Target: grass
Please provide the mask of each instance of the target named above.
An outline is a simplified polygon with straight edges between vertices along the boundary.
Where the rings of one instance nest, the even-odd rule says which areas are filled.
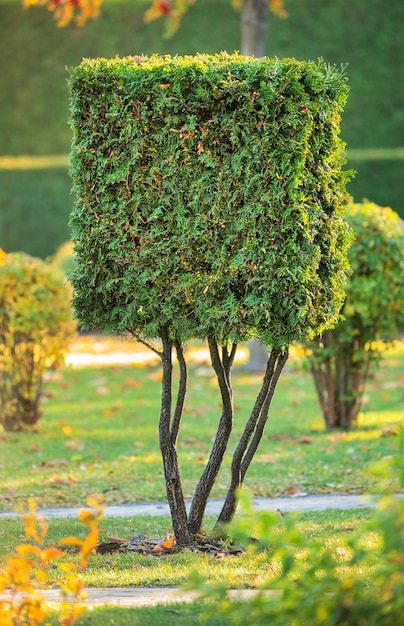
[[[150,586],[185,585],[194,570],[211,582],[221,583],[225,580],[229,588],[254,588],[273,578],[279,573],[280,563],[273,559],[270,551],[255,553],[247,552],[237,557],[231,556],[217,557],[210,555],[186,551],[180,553],[157,556],[141,555],[129,553],[94,554],[79,577],[84,585],[90,587]],[[343,566],[344,556],[338,557],[339,549],[345,545],[345,540],[353,534],[361,532],[361,524],[372,516],[372,509],[362,509],[353,511],[325,511],[296,515],[296,523],[308,542],[317,541],[326,549],[337,556]],[[160,538],[165,536],[165,529],[170,527],[171,523],[168,516],[156,518],[145,516],[126,519],[118,518],[105,518],[100,523],[100,542],[112,536],[126,538],[138,533],[143,533],[152,538]],[[59,539],[71,535],[84,538],[86,529],[75,519],[54,519],[49,522],[47,545],[54,545]],[[1,556],[8,554],[17,544],[25,542],[24,531],[21,521],[16,519],[3,520],[0,532]],[[60,585],[62,573],[54,564],[47,568],[47,576],[43,584],[47,587]],[[207,518],[207,530],[211,528],[214,518]],[[363,576],[370,576],[371,568],[362,572]],[[284,524],[283,518],[279,518],[279,527]],[[71,560],[72,556],[69,552],[65,560]]]
[[[69,367],[52,375],[46,384],[42,416],[34,433],[0,433],[0,508],[20,510],[31,496],[39,506],[83,505],[88,494],[101,494],[107,503],[143,500],[166,500],[157,433],[159,406],[160,368],[150,363],[142,366]],[[299,354],[295,352],[280,383],[267,431],[245,484],[256,495],[271,496],[329,492],[362,493],[381,490],[383,486],[369,470],[369,463],[396,456],[403,416],[401,411],[404,344],[387,353],[381,367],[370,378],[358,426],[350,433],[325,433],[310,374],[304,371]],[[149,556],[127,553],[95,554],[79,576],[85,586],[96,587],[184,585],[195,570],[209,582],[226,584],[231,588],[255,588],[274,579],[281,565],[268,551],[220,557],[190,552]],[[205,363],[190,364],[191,380],[179,448],[185,493],[190,496],[207,456],[220,412],[218,388]],[[344,547],[348,539],[358,534],[370,545],[379,545],[377,533],[364,535],[363,524],[375,514],[370,508],[352,511],[319,511],[296,516],[296,522],[308,544],[315,542],[335,557],[343,577],[353,572],[344,565]],[[94,608],[80,617],[77,626],[147,625],[151,623],[181,626],[187,624],[227,625],[226,617],[209,613],[207,618],[204,603],[197,603],[130,609],[118,607]],[[105,518],[100,523],[100,542],[112,536],[126,538],[141,532],[152,538],[164,538],[172,523],[168,516],[156,517],[139,516],[131,518]],[[259,380],[238,364],[234,376],[237,435],[250,408]],[[25,542],[23,525],[19,519],[3,519],[0,529],[0,559],[10,554],[17,545]],[[56,544],[62,537],[73,535],[84,538],[87,530],[75,519],[50,519],[46,545]],[[77,353],[128,351],[130,346],[86,337],[74,346]],[[42,586],[58,586],[63,575],[55,565],[48,564]],[[212,495],[217,497],[225,495],[230,465],[227,458]],[[376,555],[357,573],[372,585],[372,571],[378,560]],[[207,516],[204,529],[209,533],[216,519]],[[66,560],[77,558],[68,552]],[[279,517],[280,528],[286,522]],[[300,557],[304,566],[304,549]]]
[[[28,497],[34,497],[38,507],[83,505],[88,495],[101,494],[107,504],[165,500],[165,488],[158,439],[158,422],[161,372],[158,365],[126,366],[67,368],[52,375],[46,385],[43,412],[35,433],[0,433],[0,510],[25,506]],[[293,357],[279,383],[266,433],[247,476],[246,485],[257,496],[273,497],[301,493],[366,493],[380,490],[379,478],[368,471],[370,463],[398,454],[397,434],[402,426],[402,386],[404,366],[404,344],[388,352],[380,368],[372,375],[367,386],[363,411],[360,416],[358,426],[348,433],[329,433],[325,431],[311,376],[302,369],[300,359]],[[185,496],[190,498],[208,456],[220,413],[220,399],[217,386],[207,365],[195,363],[190,366],[190,385],[179,442],[179,455]],[[250,409],[259,383],[259,377],[250,375],[239,364],[233,376],[236,411],[234,434],[229,447],[231,453]],[[211,497],[222,497],[226,494],[230,468],[230,453],[226,458]]]

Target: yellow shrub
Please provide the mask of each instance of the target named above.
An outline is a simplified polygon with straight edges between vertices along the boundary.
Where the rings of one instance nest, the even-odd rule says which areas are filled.
[[[46,569],[49,563],[55,563],[63,553],[59,548],[53,546],[49,547],[44,546],[47,533],[47,526],[44,520],[37,517],[34,503],[30,500],[28,512],[23,516],[26,538],[31,543],[21,544],[16,547],[15,553],[5,559],[5,568],[0,573],[0,593],[5,594],[0,600],[0,626],[47,626],[46,618],[52,612],[37,585],[46,579]],[[58,621],[61,626],[72,626],[86,608],[82,604],[85,595],[81,581],[76,576],[85,566],[98,540],[98,522],[105,507],[94,498],[89,498],[86,503],[93,509],[90,511],[84,510],[79,513],[79,520],[90,529],[84,541],[74,537],[68,537],[60,541],[61,544],[71,544],[79,546],[80,563],[64,562],[57,565],[64,576],[64,581],[61,586],[61,591],[64,596],[69,596],[74,602],[63,601],[59,606]]]
[[[0,255],[0,397],[2,409],[0,421],[6,431],[12,431],[25,429],[33,426],[40,417],[39,405],[41,396],[43,377],[46,368],[55,366],[59,364],[67,347],[69,338],[75,329],[70,306],[70,289],[63,274],[56,268],[39,259],[20,253],[6,254],[1,250]]]

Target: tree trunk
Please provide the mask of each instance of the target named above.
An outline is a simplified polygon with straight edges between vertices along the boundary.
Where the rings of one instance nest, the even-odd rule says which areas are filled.
[[[218,527],[231,521],[235,513],[237,489],[243,484],[244,478],[261,440],[268,417],[270,406],[279,377],[288,357],[288,350],[284,351],[272,349],[270,353],[262,385],[251,414],[233,456],[231,472],[231,483],[222,509],[216,524]]]
[[[222,359],[220,359],[217,342],[213,337],[209,337],[208,340],[212,365],[216,374],[221,394],[223,407],[222,414],[217,431],[215,439],[207,464],[196,488],[192,502],[189,517],[189,528],[192,535],[197,534],[201,529],[207,501],[221,466],[231,433],[234,419],[234,412],[232,398],[232,391],[230,377],[230,373],[237,347],[234,343],[229,354],[227,347],[222,347]]]
[[[171,425],[172,393],[172,352],[173,342],[169,339],[167,328],[163,328],[161,334],[163,347],[161,355],[163,375],[162,384],[162,396],[159,426],[159,438],[164,468],[167,497],[171,515],[176,542],[178,546],[183,547],[192,544],[192,538],[189,532],[187,515],[180,477],[176,447],[176,442],[180,418],[178,413],[182,408],[183,398],[185,394],[185,387],[184,382],[181,378],[181,367],[180,371],[180,387],[173,421]]]
[[[335,429],[350,430],[355,422],[361,409],[364,390],[370,366],[373,359],[373,354],[371,350],[367,350],[360,337],[351,343],[344,343],[333,338],[332,331],[324,333],[322,339],[318,338],[313,346],[313,354],[309,357],[310,367],[326,428],[330,430]]]
[[[258,58],[264,56],[266,38],[268,23],[268,0],[242,0],[241,21],[241,54],[248,56],[253,56]]]

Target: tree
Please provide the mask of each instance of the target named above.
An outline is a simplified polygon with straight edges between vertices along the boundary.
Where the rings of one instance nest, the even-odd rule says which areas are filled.
[[[279,17],[287,17],[283,4],[283,0],[230,0],[232,5],[236,8],[241,8],[240,20],[241,38],[241,52],[245,55],[260,57],[264,55],[265,40],[268,26],[268,8]],[[36,5],[45,5],[54,15],[58,26],[63,27],[74,21],[79,26],[83,26],[89,19],[98,17],[102,0],[23,0],[25,7]],[[190,6],[194,4],[197,0],[151,0],[151,5],[145,14],[145,22],[165,16],[167,20],[167,33],[170,37],[177,29],[183,16]]]
[[[404,327],[404,223],[394,211],[387,207],[381,207],[369,202],[351,203],[346,216],[353,230],[355,238],[348,254],[353,272],[346,288],[346,298],[342,311],[342,319],[335,328],[327,331],[308,344],[310,352],[309,362],[326,427],[349,430],[357,419],[361,408],[365,385],[371,365],[377,363],[381,355],[381,345],[388,346]]]
[[[201,529],[206,504],[226,451],[234,423],[232,368],[238,343],[256,337],[271,348],[262,384],[233,455],[229,491],[217,523],[230,522],[236,509],[236,491],[242,484],[264,432],[274,391],[286,359],[290,342],[313,336],[337,320],[342,303],[349,232],[341,212],[346,198],[339,119],[348,92],[342,71],[319,63],[248,58],[224,53],[215,56],[167,57],[86,60],[71,72],[73,146],[70,165],[77,199],[71,222],[77,264],[71,276],[77,317],[85,328],[128,333],[155,351],[162,361],[162,393],[159,433],[168,500],[177,544],[187,546]],[[177,446],[187,388],[187,366],[184,356],[184,342],[193,337],[207,339],[221,397],[222,410],[210,456],[197,485],[188,516],[185,506],[177,455]],[[174,392],[173,350],[177,357],[179,373],[178,392]]]

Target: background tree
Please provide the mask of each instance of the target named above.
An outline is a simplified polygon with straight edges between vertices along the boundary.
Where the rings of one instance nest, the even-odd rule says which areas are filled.
[[[346,198],[339,120],[348,90],[342,71],[322,64],[249,58],[224,53],[215,56],[130,58],[87,60],[71,71],[73,145],[71,158],[73,182],[78,198],[71,220],[77,265],[71,276],[74,288],[74,305],[79,319],[86,328],[129,333],[159,354],[162,364],[162,396],[159,430],[167,493],[177,544],[186,546],[201,529],[206,503],[220,468],[232,430],[234,418],[231,372],[238,343],[256,337],[271,348],[262,385],[233,455],[230,485],[219,523],[228,522],[234,514],[236,490],[242,483],[264,432],[270,405],[291,341],[313,336],[337,320],[343,297],[348,229],[340,213]],[[176,450],[187,387],[187,369],[182,346],[191,337],[207,339],[223,407],[210,455],[194,494],[189,515],[186,511]],[[176,351],[179,368],[179,385],[175,394],[172,351]]]
[[[268,24],[268,8],[279,17],[286,17],[286,12],[283,5],[283,0],[229,0],[235,8],[241,9],[240,17],[241,39],[241,54],[259,57],[263,56]],[[74,21],[81,27],[89,19],[98,17],[102,0],[24,0],[24,7],[35,5],[45,5],[54,15],[58,26],[63,27]],[[188,9],[197,0],[152,0],[152,4],[146,12],[145,17],[146,22],[163,16],[167,17],[167,35],[171,36],[177,29],[183,16]]]
[[[382,347],[390,344],[404,327],[404,223],[394,211],[387,207],[382,207],[370,202],[349,205],[347,219],[353,229],[355,238],[348,254],[352,269],[352,274],[346,288],[346,298],[342,311],[343,320],[334,328],[325,332],[309,344],[310,351],[309,362],[327,429],[350,429],[357,419],[362,403],[363,394],[370,366],[379,360]]]

